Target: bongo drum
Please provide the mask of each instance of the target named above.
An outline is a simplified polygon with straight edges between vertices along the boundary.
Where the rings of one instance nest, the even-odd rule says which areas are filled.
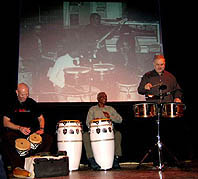
[[[31,134],[27,139],[30,143],[31,145],[31,149],[35,150],[42,142],[42,138],[39,134],[35,133]]]
[[[19,138],[15,140],[15,147],[20,156],[24,156],[28,154],[31,147],[30,148],[31,145],[29,141],[23,138]]]
[[[82,128],[81,124],[79,120],[62,120],[57,123],[57,139],[58,151],[66,151],[69,158],[69,169],[70,171],[74,170],[78,170],[80,163],[81,156],[82,150]]]
[[[182,117],[184,115],[185,105],[181,103],[167,103],[163,104],[162,112],[162,116],[166,118],[175,118]]]
[[[114,134],[113,130],[112,121],[109,119],[94,119],[96,120],[92,120],[90,124],[90,136],[91,144],[95,160],[101,167],[101,169],[105,169],[104,170],[112,168],[114,157]]]

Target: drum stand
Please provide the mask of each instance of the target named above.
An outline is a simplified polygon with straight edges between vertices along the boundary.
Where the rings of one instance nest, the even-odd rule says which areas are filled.
[[[157,142],[152,149],[148,149],[150,150],[144,155],[143,159],[142,159],[137,167],[138,170],[144,161],[148,156],[155,148],[157,145],[158,151],[158,161],[159,159],[158,164],[159,164],[156,168],[160,170],[163,170],[164,166],[163,162],[162,161],[162,150],[163,148],[166,149],[166,150],[173,159],[174,159],[178,166],[181,166],[181,164],[177,158],[171,153],[165,145],[161,142],[160,137],[160,119],[162,108],[162,104],[161,102],[162,96],[160,96],[160,104],[158,104],[157,109],[157,121],[156,119],[157,127]]]

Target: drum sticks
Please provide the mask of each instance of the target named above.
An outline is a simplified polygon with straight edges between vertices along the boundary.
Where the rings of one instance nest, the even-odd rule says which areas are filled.
[[[162,82],[161,82],[159,83],[158,83],[152,86],[151,88],[158,87],[156,86],[161,86],[162,84]]]

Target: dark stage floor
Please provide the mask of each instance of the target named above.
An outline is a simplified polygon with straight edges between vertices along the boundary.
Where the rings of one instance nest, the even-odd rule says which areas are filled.
[[[152,163],[145,163],[138,169],[137,170],[138,163],[132,163],[134,162],[126,163],[121,163],[121,170],[98,171],[94,171],[89,169],[86,165],[80,165],[80,167],[78,171],[74,171],[70,172],[68,176],[47,178],[45,179],[89,179],[87,178],[96,179],[139,179],[141,178],[148,179],[193,179],[198,178],[198,161],[185,161],[185,166],[187,166],[183,168],[173,167],[169,167],[165,165],[164,170],[161,171],[155,168]],[[12,179],[15,177],[10,176],[10,179]]]

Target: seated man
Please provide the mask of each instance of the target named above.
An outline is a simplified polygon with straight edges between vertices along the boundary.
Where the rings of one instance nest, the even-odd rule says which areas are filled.
[[[87,127],[89,128],[90,122],[95,119],[101,118],[105,118],[110,119],[113,121],[111,122],[120,123],[122,122],[122,118],[113,107],[109,106],[106,105],[107,100],[107,96],[104,91],[97,94],[98,105],[93,106],[89,109],[87,117],[86,122]],[[92,148],[91,149],[90,134],[87,132],[86,131],[83,135],[83,140],[85,148],[88,161],[92,169],[96,170],[100,170],[101,167],[97,164],[94,158]],[[120,169],[119,161],[119,157],[122,155],[121,146],[121,134],[118,130],[117,132],[114,128],[115,149],[115,155],[113,164],[113,168],[116,169]]]
[[[17,97],[13,99],[9,104],[8,108],[5,113],[3,117],[3,124],[5,128],[3,135],[3,144],[4,152],[6,156],[10,163],[13,170],[13,175],[16,177],[25,177],[31,175],[26,171],[24,169],[24,160],[25,158],[18,153],[15,147],[15,139],[22,138],[26,139],[31,135],[29,134],[35,133],[41,135],[42,139],[42,143],[34,150],[33,149],[29,151],[30,155],[40,152],[49,152],[52,142],[52,137],[44,132],[45,125],[45,121],[44,117],[38,109],[36,101],[29,97],[29,87],[24,83],[19,83],[16,91]]]

